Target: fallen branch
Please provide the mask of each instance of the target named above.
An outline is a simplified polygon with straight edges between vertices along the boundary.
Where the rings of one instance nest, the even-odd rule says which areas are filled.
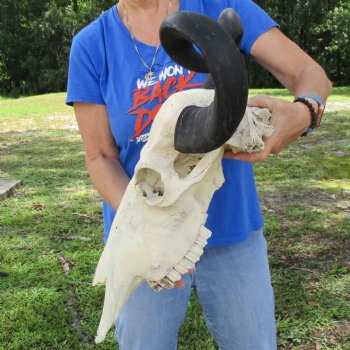
[[[69,274],[71,270],[71,266],[69,262],[65,258],[65,257],[58,252],[57,256],[60,262],[65,275],[67,276],[68,293],[69,297],[66,303],[72,324],[74,330],[81,341],[84,349],[91,349],[91,346],[87,337],[82,331],[80,327],[80,317],[77,304],[77,300],[75,296],[73,284],[69,280]]]

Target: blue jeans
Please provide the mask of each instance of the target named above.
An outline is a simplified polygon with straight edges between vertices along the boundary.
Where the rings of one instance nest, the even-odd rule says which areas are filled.
[[[185,287],[181,289],[177,288],[155,292],[145,283],[135,290],[124,307],[116,324],[116,337],[121,350],[175,350],[177,346],[177,338],[179,329],[184,320],[192,286],[203,308],[208,329],[217,343],[220,350],[276,350],[276,334],[274,312],[274,300],[269,271],[265,239],[262,230],[252,231],[247,240],[240,243],[206,249],[192,274],[183,276],[185,283]]]

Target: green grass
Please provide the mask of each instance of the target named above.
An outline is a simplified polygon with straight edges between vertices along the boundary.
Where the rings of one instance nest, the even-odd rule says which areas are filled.
[[[0,201],[0,350],[116,349],[111,331],[105,342],[97,346],[92,344],[101,312],[104,293],[103,288],[92,287],[91,283],[95,267],[102,249],[102,219],[100,201],[90,183],[85,169],[83,148],[71,108],[64,106],[64,94],[50,94],[16,99],[0,98],[0,178],[20,179],[24,183],[9,199]],[[300,139],[282,153],[255,167],[256,177],[266,221],[265,232],[268,240],[273,284],[275,290],[279,348],[287,350],[309,350],[313,349],[350,350],[350,224],[349,220],[350,196],[350,171],[349,152],[350,109],[326,113],[321,128],[310,137]],[[179,350],[212,350],[217,348],[206,328],[199,302],[192,296],[185,323],[181,329],[179,339]],[[350,87],[336,88],[329,102],[350,102]],[[254,90],[250,93],[266,93],[276,97],[289,98],[286,90]],[[67,261],[71,269],[65,273],[63,263]],[[79,329],[72,325],[78,319]]]
[[[292,97],[287,89],[250,89],[250,95],[252,96],[256,94],[265,94],[278,98],[283,98],[292,99]],[[350,102],[349,98],[350,96],[350,87],[334,87],[333,90],[332,95],[329,97],[328,102]]]
[[[56,94],[50,94],[27,97],[17,99],[5,98],[0,99],[0,107],[1,129],[3,131],[17,131],[17,132],[41,129],[69,127],[74,123],[72,108],[64,104],[65,97],[66,93],[60,93]]]

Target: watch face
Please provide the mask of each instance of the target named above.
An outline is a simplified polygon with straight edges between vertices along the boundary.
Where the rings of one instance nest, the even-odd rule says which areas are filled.
[[[317,112],[316,121],[316,127],[319,127],[320,124],[322,119],[325,108],[325,103],[324,105],[320,105]]]

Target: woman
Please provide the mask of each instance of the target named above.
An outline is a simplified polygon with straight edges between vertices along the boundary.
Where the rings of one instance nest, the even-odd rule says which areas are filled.
[[[209,330],[221,349],[268,350],[276,349],[273,293],[270,281],[265,240],[262,233],[263,222],[256,192],[251,162],[264,161],[269,155],[278,153],[310,127],[311,115],[320,119],[324,103],[331,90],[331,85],[321,67],[296,45],[282,34],[273,20],[253,2],[249,0],[123,0],[79,33],[74,39],[71,51],[67,103],[73,105],[86,151],[86,164],[93,183],[103,199],[105,241],[114,216],[139,157],[139,153],[147,139],[152,122],[161,105],[172,93],[201,86],[205,76],[182,68],[168,57],[159,42],[159,27],[164,18],[173,12],[187,10],[203,13],[217,20],[223,8],[232,7],[240,16],[244,31],[240,49],[246,57],[251,57],[268,70],[299,100],[294,103],[259,95],[248,101],[251,106],[268,107],[272,112],[275,134],[266,140],[265,151],[253,154],[225,154],[223,165],[226,182],[215,194],[210,207],[206,225],[213,233],[203,256],[192,273],[184,276],[177,288],[156,293],[146,285],[140,286],[131,296],[117,321],[116,337],[122,350],[153,350],[176,349],[178,329],[183,321],[192,286],[202,304]]]

